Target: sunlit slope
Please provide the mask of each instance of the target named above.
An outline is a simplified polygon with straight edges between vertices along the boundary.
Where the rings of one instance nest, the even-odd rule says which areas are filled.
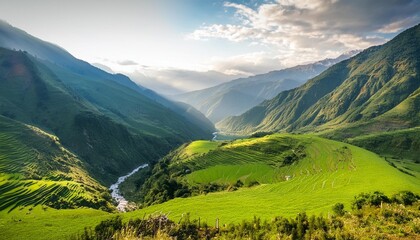
[[[240,179],[246,182],[254,180],[264,184],[249,188],[242,188],[233,192],[226,191],[188,198],[178,198],[162,204],[152,206],[130,214],[139,216],[147,213],[160,212],[169,213],[175,220],[188,211],[195,218],[200,217],[212,222],[218,217],[224,223],[260,216],[266,218],[281,215],[291,216],[303,211],[311,213],[327,213],[335,203],[342,202],[348,207],[354,195],[359,193],[379,190],[389,194],[404,190],[409,190],[420,193],[420,180],[397,170],[377,155],[366,150],[347,144],[309,135],[284,135],[276,134],[257,139],[239,140],[219,147],[210,151],[206,154],[197,154],[197,157],[182,163],[182,159],[176,159],[181,164],[195,165],[198,170],[184,176],[192,184],[203,182],[231,182]],[[300,151],[304,156],[288,165],[284,163],[286,154],[282,155],[281,150],[274,154],[262,154],[260,150],[264,147],[268,143],[270,151],[276,151],[275,145],[284,150],[294,152]],[[290,176],[288,182],[285,176]]]
[[[298,88],[282,92],[272,99],[264,102],[241,115],[227,118],[216,125],[221,131],[239,134],[246,134],[263,131],[315,131],[337,130],[336,134],[345,133],[351,137],[356,135],[359,131],[363,134],[408,128],[419,126],[420,83],[419,79],[420,67],[420,25],[416,25],[400,34],[386,44],[369,48],[349,59],[336,64]]]
[[[56,208],[74,208],[84,206],[89,207],[106,209],[111,207],[107,199],[109,200],[107,189],[90,177],[84,169],[80,160],[72,153],[63,147],[58,138],[39,129],[28,125],[24,125],[0,116],[0,211],[5,210],[9,211],[24,206],[44,205]]]

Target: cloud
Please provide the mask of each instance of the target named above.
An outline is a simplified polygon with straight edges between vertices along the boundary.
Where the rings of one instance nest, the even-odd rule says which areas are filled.
[[[242,76],[243,75],[229,75],[215,71],[195,71],[179,69],[156,69],[149,67],[147,68],[140,68],[133,72],[127,74],[132,80],[146,87],[165,95],[170,95],[211,87],[216,85]]]
[[[271,54],[264,52],[253,52],[253,53],[238,55],[227,58],[212,58],[212,69],[219,72],[229,75],[242,76],[240,77],[264,73],[274,70],[276,70],[286,67],[282,64],[285,59],[279,56],[272,56]]]
[[[134,61],[130,60],[123,60],[121,61],[117,61],[117,64],[124,66],[127,66],[138,65],[138,63]]]
[[[114,73],[114,72],[109,66],[99,63],[91,63],[92,65],[109,73]]]
[[[292,51],[294,56],[304,53],[315,56],[321,56],[325,51],[341,52],[353,49],[361,49],[383,43],[388,39],[387,33],[396,33],[419,22],[420,18],[420,1],[416,0],[354,0],[350,1],[342,0],[279,0],[269,3],[265,3],[256,8],[250,7],[242,4],[227,2],[224,7],[234,9],[234,17],[237,23],[229,24],[219,24],[205,25],[194,31],[187,36],[191,39],[200,40],[207,40],[213,38],[220,38],[235,42],[247,41],[270,45],[284,51]]]

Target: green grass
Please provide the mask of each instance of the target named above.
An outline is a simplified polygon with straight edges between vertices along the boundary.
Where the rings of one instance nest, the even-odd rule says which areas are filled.
[[[210,167],[203,170],[199,170],[194,172],[187,176],[188,181],[191,183],[204,183],[215,182],[220,184],[225,183],[233,183],[239,180],[246,184],[252,181],[267,182],[272,182],[275,175],[275,172],[273,168],[265,164],[244,164],[242,165],[219,165]]]
[[[189,144],[184,148],[180,154],[180,156],[184,159],[189,159],[194,156],[207,153],[212,150],[216,149],[219,144],[220,146],[220,143],[212,141],[199,140],[193,142]]]
[[[344,203],[348,210],[354,196],[362,192],[382,191],[388,195],[404,190],[420,193],[420,182],[419,178],[408,175],[395,168],[376,154],[352,145],[309,135],[276,134],[260,138],[239,140],[226,144],[222,143],[211,151],[197,155],[189,161],[178,163],[183,164],[201,163],[198,169],[185,177],[197,182],[232,181],[249,176],[264,183],[250,188],[245,187],[233,192],[226,191],[186,198],[180,198],[132,212],[121,214],[124,219],[136,218],[155,213],[167,213],[171,219],[177,221],[186,213],[190,213],[192,218],[201,218],[201,223],[206,222],[213,226],[217,217],[222,225],[230,222],[239,223],[244,219],[251,219],[255,216],[268,220],[276,216],[294,217],[297,213],[305,211],[310,214],[321,214],[328,215],[333,205],[338,202]],[[81,232],[85,226],[94,226],[102,220],[116,215],[90,209],[56,210],[48,208],[44,211],[39,205],[29,212],[29,208],[17,208],[10,212],[0,210],[0,230],[6,239],[59,239]],[[291,150],[303,145],[306,156],[291,165],[280,167],[283,159],[274,157],[281,154],[266,154],[266,165],[262,154],[258,158],[260,151]],[[217,152],[233,157],[220,158]],[[293,176],[289,181],[284,180],[285,175]],[[264,182],[260,179],[268,179]]]
[[[8,214],[6,211],[0,211],[0,225],[1,239],[14,239],[18,240],[29,239],[38,240],[61,239],[66,239],[70,236],[82,232],[85,227],[93,227],[101,221],[115,214],[112,214],[97,210],[89,209],[80,209],[58,210],[48,208],[45,210],[39,206],[37,207],[28,207],[20,209],[17,209]]]
[[[309,135],[285,135],[277,134],[258,139],[241,140],[219,147],[220,151],[228,150],[241,149],[237,154],[242,153],[241,157],[232,155],[228,158],[221,159],[217,157],[218,150],[209,151],[206,161],[206,155],[198,157],[187,163],[200,162],[200,167],[209,166],[186,176],[188,180],[200,182],[230,181],[253,175],[260,180],[264,177],[270,176],[270,181],[266,184],[250,188],[245,188],[232,192],[227,191],[207,194],[184,199],[178,198],[162,204],[156,205],[131,213],[127,213],[127,216],[140,217],[144,215],[158,212],[167,213],[174,219],[178,219],[188,211],[194,219],[200,217],[211,225],[218,217],[222,223],[237,222],[257,216],[268,219],[277,215],[293,216],[300,212],[305,211],[311,214],[328,214],[333,204],[341,201],[348,208],[353,197],[359,193],[379,190],[388,194],[392,194],[402,190],[410,190],[420,194],[420,179],[406,174],[389,165],[384,159],[373,153],[352,145]],[[271,164],[263,165],[244,164],[245,162],[252,163],[263,162],[256,155],[252,156],[248,150],[248,159],[242,150],[265,142],[283,141],[295,140],[295,144],[305,144],[306,157],[292,165],[284,167],[275,167]],[[293,177],[288,181],[284,180],[286,175]],[[267,162],[275,163],[272,158]]]
[[[362,147],[383,155],[389,155],[400,158],[406,158],[420,162],[420,127],[406,129],[373,134],[363,135],[347,139],[349,143]]]
[[[101,193],[105,193],[107,189],[91,178],[84,169],[80,160],[72,153],[63,147],[57,137],[32,126],[24,125],[0,116],[0,211],[4,210],[8,211],[25,206],[47,205],[49,204],[57,208],[65,208],[83,206],[87,206],[99,208],[100,206],[111,207],[102,197]]]
[[[255,181],[262,183],[272,183],[285,180],[285,176],[291,175],[284,169],[290,169],[290,167],[282,166],[285,158],[302,153],[305,144],[307,144],[308,139],[298,139],[291,136],[293,135],[278,135],[247,139],[242,139],[231,142],[225,142],[197,141],[192,143],[186,147],[179,150],[179,153],[172,157],[173,160],[171,166],[175,168],[185,165],[193,172],[185,176],[191,186],[197,183],[210,183],[231,184],[239,180],[246,184]],[[189,155],[185,153],[194,153]]]

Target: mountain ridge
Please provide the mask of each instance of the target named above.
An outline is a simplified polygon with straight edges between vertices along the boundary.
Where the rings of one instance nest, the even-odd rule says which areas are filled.
[[[272,98],[282,91],[292,89],[299,86],[309,79],[319,74],[333,64],[352,56],[360,50],[354,50],[345,53],[334,59],[326,59],[311,63],[274,71],[245,78],[240,78],[209,88],[172,96],[170,98],[188,103],[192,105],[208,117],[212,122],[216,123],[226,117],[234,115],[238,115],[266,100]]]
[[[419,124],[415,117],[408,115],[418,113],[418,96],[420,82],[418,74],[420,70],[418,58],[419,54],[420,30],[420,25],[416,25],[400,34],[384,45],[368,48],[357,55],[334,65],[327,70],[298,88],[282,92],[272,99],[266,101],[240,116],[227,118],[217,125],[222,131],[232,132],[251,133],[257,131],[310,131],[315,130],[319,131],[332,130],[348,126],[357,126],[357,124],[371,124],[384,122],[379,126],[383,131],[387,129],[386,122],[398,121],[401,128],[412,127]],[[404,104],[411,104],[410,107],[403,107]]]
[[[138,86],[125,76],[120,74],[109,74],[81,60],[76,59],[64,49],[36,38],[8,24],[0,21],[0,73],[1,77],[0,114],[23,123],[33,125],[60,138],[64,146],[74,152],[85,163],[90,174],[102,184],[107,185],[115,181],[117,177],[143,163],[156,161],[173,147],[191,139],[211,139],[214,126],[202,114],[185,104],[174,103],[145,88]],[[18,51],[10,50],[10,48],[21,49]]]

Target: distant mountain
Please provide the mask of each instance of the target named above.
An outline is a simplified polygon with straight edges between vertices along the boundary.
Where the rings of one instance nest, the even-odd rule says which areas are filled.
[[[107,73],[83,61],[77,59],[61,48],[33,37],[28,34],[5,23],[0,23],[0,48],[0,63],[0,114],[7,118],[23,123],[33,125],[60,138],[62,145],[77,155],[92,176],[103,184],[109,185],[119,176],[144,162],[155,161],[175,146],[194,139],[210,138],[215,127],[204,116],[189,106],[172,102],[145,88],[139,87],[124,75]],[[18,49],[23,51],[13,51],[7,49]]]
[[[265,100],[272,98],[282,91],[291,89],[299,86],[309,79],[319,74],[330,66],[336,63],[346,59],[360,52],[356,50],[344,54],[334,59],[327,59],[310,64],[296,66],[294,67],[253,76],[246,78],[241,78],[209,88],[205,89],[172,96],[173,99],[187,103],[195,107],[203,113],[214,123],[216,123],[226,117],[241,114]]]
[[[387,43],[381,46],[372,47],[347,60],[340,62],[298,88],[282,92],[272,99],[263,102],[240,116],[227,118],[218,124],[219,129],[229,132],[248,133],[262,131],[328,131],[332,132],[329,136],[340,135],[342,139],[367,133],[385,131],[418,126],[420,122],[420,24],[403,32]]]

